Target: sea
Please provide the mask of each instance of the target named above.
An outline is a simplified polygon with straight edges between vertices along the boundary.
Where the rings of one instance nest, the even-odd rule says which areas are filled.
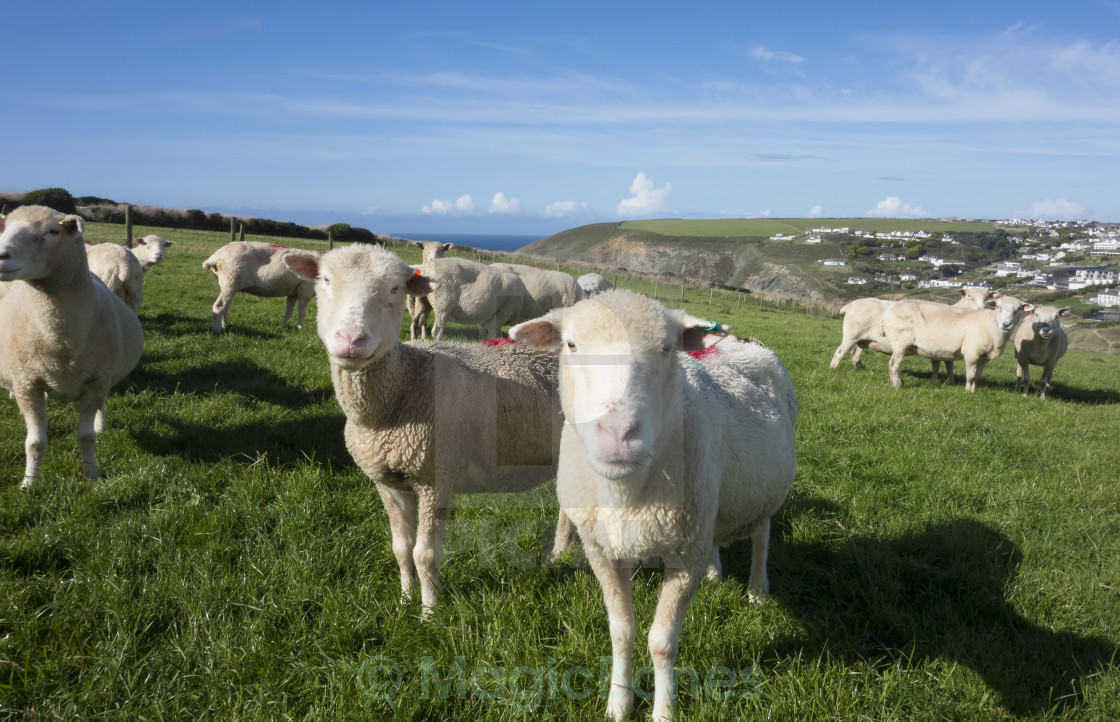
[[[484,234],[454,234],[393,232],[390,236],[418,241],[431,241],[443,243],[452,243],[458,246],[465,246],[481,250],[511,252],[521,248],[546,236],[540,235]]]

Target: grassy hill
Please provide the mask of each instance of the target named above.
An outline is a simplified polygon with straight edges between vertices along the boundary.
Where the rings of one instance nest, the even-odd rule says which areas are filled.
[[[452,511],[442,571],[445,595],[433,620],[420,623],[418,599],[402,605],[388,527],[378,494],[348,456],[324,348],[315,333],[314,302],[305,329],[278,329],[284,302],[238,295],[231,304],[229,333],[215,338],[208,329],[217,284],[200,264],[228,235],[146,228],[175,242],[167,262],[148,271],[141,313],[147,344],[138,369],[108,398],[108,428],[97,440],[103,479],[85,480],[75,445],[75,406],[48,402],[49,440],[42,477],[30,491],[21,492],[24,426],[13,401],[0,393],[0,719],[278,719],[601,720],[598,680],[611,641],[600,590],[578,551],[556,569],[540,564],[557,512],[551,484],[527,495],[459,497]],[[927,361],[907,359],[901,391],[888,387],[885,355],[866,354],[867,372],[827,366],[840,335],[840,319],[725,291],[660,285],[656,293],[666,302],[759,338],[776,351],[791,372],[800,403],[797,480],[774,522],[770,561],[771,597],[758,606],[747,602],[749,542],[724,549],[725,581],[703,584],[685,619],[680,652],[680,719],[1089,719],[1120,719],[1120,446],[1120,364],[1101,354],[1071,351],[1057,367],[1052,400],[1017,396],[1010,353],[989,365],[977,393],[929,381]],[[662,575],[651,566],[635,575],[636,670],[650,664],[645,642]],[[90,223],[88,239],[120,241],[121,227]],[[622,275],[618,282],[653,294],[653,282]],[[254,238],[318,250],[326,243]],[[475,330],[453,326],[448,335],[469,342]],[[419,261],[418,249],[395,248],[408,263]],[[649,704],[639,700],[635,719],[649,718]]]

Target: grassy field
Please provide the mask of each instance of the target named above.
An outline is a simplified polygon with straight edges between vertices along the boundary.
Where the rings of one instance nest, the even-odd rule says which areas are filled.
[[[167,262],[148,273],[141,315],[147,345],[138,370],[108,399],[109,425],[97,444],[104,479],[85,480],[76,448],[74,405],[49,404],[49,441],[42,478],[21,493],[24,425],[13,401],[0,396],[0,719],[423,719],[427,720],[600,719],[599,679],[611,642],[599,588],[577,552],[557,569],[539,564],[557,512],[552,486],[517,497],[461,497],[453,510],[443,568],[444,594],[434,619],[420,623],[418,599],[402,606],[387,522],[377,492],[349,458],[312,310],[304,330],[278,328],[284,301],[236,296],[230,311],[231,332],[216,338],[208,332],[217,283],[199,264],[228,236],[141,228],[175,241]],[[688,290],[686,308],[765,341],[788,364],[801,404],[798,475],[791,495],[775,520],[770,561],[771,597],[758,606],[746,602],[749,543],[723,550],[727,580],[703,585],[687,616],[681,640],[679,719],[1115,719],[1120,717],[1120,370],[1115,357],[1071,351],[1058,367],[1051,401],[1016,395],[1011,354],[989,365],[977,394],[929,381],[927,361],[906,360],[903,390],[888,387],[885,355],[866,354],[867,372],[827,366],[840,335],[840,319],[808,315],[736,295]],[[633,585],[639,630],[634,669],[650,664],[644,641],[662,577],[656,567],[640,570]],[[119,240],[120,226],[90,225],[90,240]],[[680,289],[657,289],[677,307]],[[635,718],[648,718],[651,706],[641,700]],[[323,243],[277,242],[321,250]]]

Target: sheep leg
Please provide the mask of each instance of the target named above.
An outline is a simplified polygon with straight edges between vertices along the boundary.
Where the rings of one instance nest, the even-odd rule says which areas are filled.
[[[431,336],[434,341],[439,341],[442,339],[447,318],[441,313],[439,309],[435,309],[434,316],[433,325],[431,329]]]
[[[297,328],[302,329],[303,324],[307,308],[311,297],[299,297],[298,307]]]
[[[851,361],[854,367],[858,370],[864,370],[864,366],[862,363],[862,356],[866,346],[857,343],[851,351]]]
[[[227,327],[228,311],[234,292],[223,287],[220,290],[219,295],[212,308],[212,333],[216,335],[222,333]]]
[[[748,585],[748,594],[752,602],[760,602],[769,592],[769,584],[767,570],[768,547],[770,534],[770,519],[768,518],[758,524],[751,532],[752,546],[752,555],[751,570]]]
[[[102,433],[106,427],[105,400],[102,401],[97,411],[94,422],[94,430],[96,434]]]
[[[1029,364],[1019,362],[1016,371],[1016,391],[1021,392],[1023,396],[1028,396],[1030,391],[1030,379]]]
[[[1043,372],[1040,381],[1040,398],[1045,399],[1047,398],[1051,388],[1052,378],[1055,364],[1048,363],[1043,365]]]
[[[713,547],[712,556],[707,568],[706,574],[706,578],[713,581],[720,581],[722,578],[722,565],[718,547]]]
[[[13,390],[18,407],[24,418],[27,431],[25,442],[26,461],[24,478],[21,484],[20,489],[28,489],[41,472],[43,454],[47,441],[46,408],[46,399],[43,390],[32,388],[18,388]]]
[[[572,545],[575,529],[573,523],[563,510],[560,510],[558,517],[554,539],[554,543],[552,551],[550,555],[550,561],[554,563],[558,560],[559,556],[564,552]]]
[[[699,569],[666,567],[663,582],[654,619],[651,625],[648,641],[655,677],[653,720],[660,722],[670,720],[672,715],[672,701],[676,693],[673,669],[679,645],[680,632],[686,612],[699,586],[702,575]]]
[[[834,353],[830,363],[830,368],[837,368],[843,357],[851,350],[854,366],[856,363],[857,347],[849,339],[844,338]]]
[[[947,379],[946,383],[949,385],[953,385],[955,382],[954,367],[954,360],[946,360],[945,363],[946,371],[947,375]]]
[[[904,357],[904,353],[900,351],[892,352],[888,368],[889,378],[891,386],[895,388],[901,388],[902,384],[900,373],[900,365]]]
[[[931,377],[933,382],[936,383],[939,381],[939,375],[940,371],[941,361],[936,359],[931,359],[931,364],[932,370]]]
[[[438,600],[440,588],[439,569],[442,552],[442,541],[445,529],[450,502],[450,488],[421,487],[417,490],[418,506],[418,523],[415,546],[413,550],[413,560],[420,580],[422,605],[422,618],[430,617]]]
[[[286,297],[286,304],[284,316],[281,324],[281,328],[286,328],[290,318],[295,308],[298,297],[294,295]]]
[[[976,392],[978,381],[987,362],[983,360],[979,359],[970,362],[966,358],[966,391],[971,392]]]
[[[95,455],[96,437],[96,420],[102,411],[107,390],[83,391],[79,401],[79,416],[77,426],[77,440],[83,463],[83,468],[87,477],[93,479],[99,478],[100,474]]]
[[[413,559],[413,553],[416,541],[417,498],[411,492],[394,489],[378,483],[376,485],[389,519],[392,538],[392,547],[400,570],[402,602],[410,598],[412,583],[417,574]]]
[[[633,606],[631,576],[634,566],[629,562],[618,562],[608,559],[598,546],[584,538],[585,551],[593,571],[602,589],[608,614],[612,646],[612,667],[610,689],[608,695],[607,716],[615,720],[621,720],[629,714],[634,704],[634,697],[632,673],[632,657],[636,634],[636,625]]]

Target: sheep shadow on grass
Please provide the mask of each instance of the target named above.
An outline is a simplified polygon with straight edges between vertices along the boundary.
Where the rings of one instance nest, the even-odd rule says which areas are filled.
[[[1120,647],[1106,639],[1045,628],[1025,618],[1007,597],[1007,588],[1024,556],[1005,535],[975,520],[959,519],[894,539],[852,537],[843,542],[787,540],[775,532],[770,557],[773,597],[799,620],[800,629],[776,638],[767,653],[773,660],[826,657],[852,665],[889,666],[900,663],[907,666],[939,659],[963,665],[978,674],[1014,714],[1039,714],[1054,708],[1075,709],[1084,697],[1084,680],[1120,661]],[[724,555],[725,573],[746,583],[749,573],[749,544]],[[791,499],[793,507],[784,511],[785,518],[799,513],[797,507],[832,507],[814,514],[832,520],[839,514],[831,503]]]
[[[246,359],[208,363],[197,366],[189,366],[170,372],[159,371],[156,366],[160,359],[147,356],[129,377],[129,383],[139,390],[150,390],[162,395],[183,394],[205,395],[222,392],[233,393],[291,409],[296,409],[319,403],[333,396],[333,388],[329,386],[309,391],[290,384],[271,369]]]

